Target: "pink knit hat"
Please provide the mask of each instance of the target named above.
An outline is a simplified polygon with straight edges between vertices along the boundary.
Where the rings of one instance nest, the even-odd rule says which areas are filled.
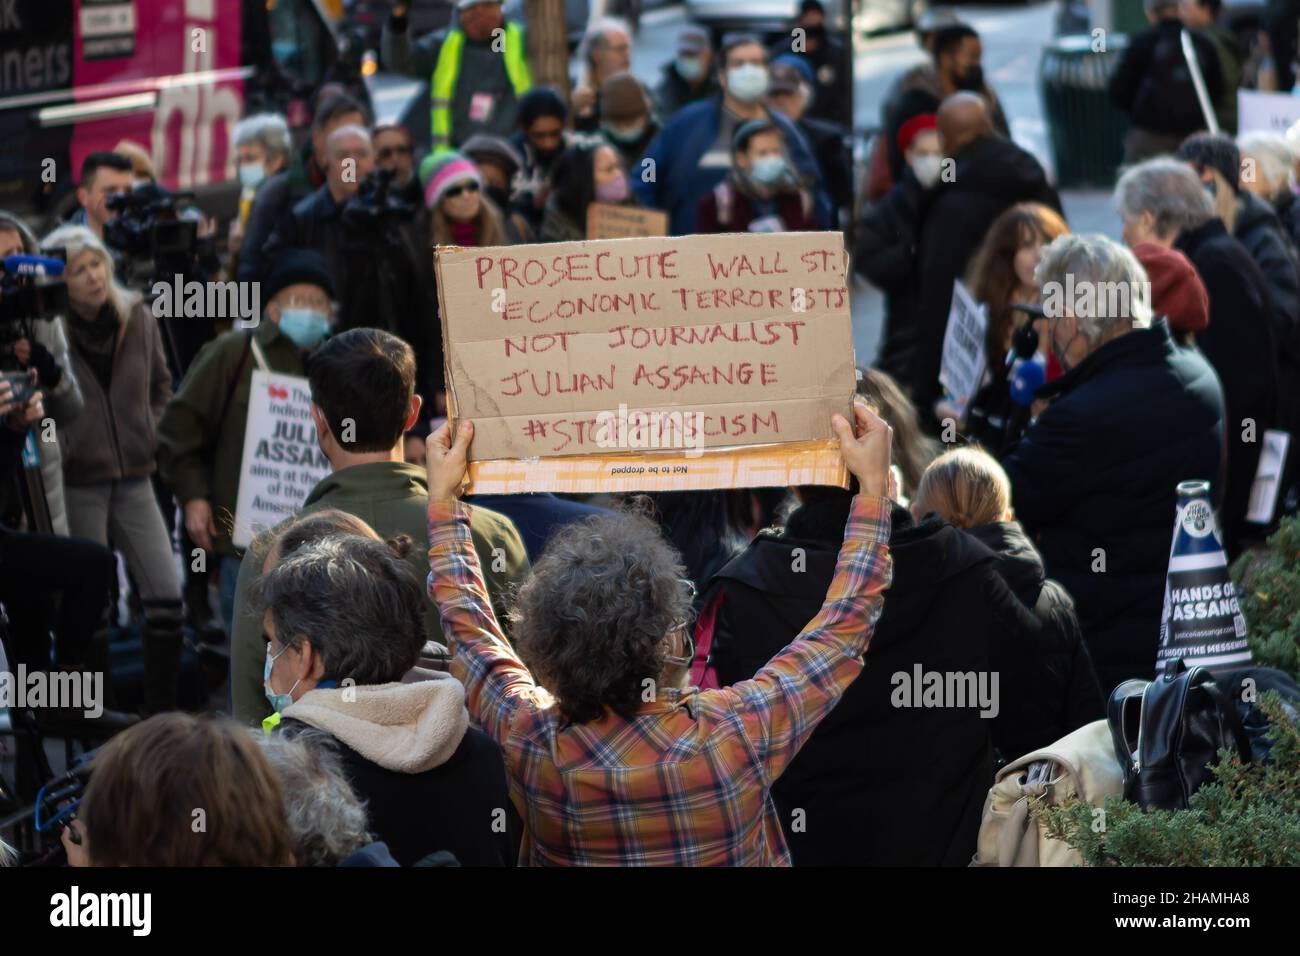
[[[433,209],[449,188],[458,183],[467,180],[472,180],[481,187],[482,181],[479,171],[475,165],[461,153],[453,150],[446,150],[427,156],[421,164],[420,175],[425,187],[426,208]]]

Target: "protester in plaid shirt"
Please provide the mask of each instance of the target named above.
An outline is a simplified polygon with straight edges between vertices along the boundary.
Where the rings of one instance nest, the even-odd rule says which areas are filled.
[[[548,602],[554,619],[574,622],[574,635],[558,631],[530,639],[527,616],[513,633],[556,693],[541,687],[506,641],[490,607],[470,535],[467,509],[454,498],[464,481],[472,425],[463,422],[453,445],[447,424],[431,437],[428,450],[431,590],[441,612],[445,632],[457,647],[452,671],[465,683],[469,713],[504,750],[513,798],[527,826],[520,862],[539,865],[789,865],[790,860],[769,788],[859,673],[890,577],[888,484],[890,428],[863,404],[854,405],[858,436],[841,415],[832,418],[845,463],[860,484],[824,608],[795,640],[751,680],[719,690],[683,689],[693,651],[687,628],[678,617],[690,598],[676,585],[682,569],[662,539],[601,539],[601,518],[572,529],[565,540],[576,549],[562,560],[584,562],[568,593],[547,580],[547,555],[534,566],[534,592],[520,594],[525,614]],[[585,631],[582,623],[602,620],[602,606],[582,606],[596,591],[588,583],[605,578],[626,589],[643,589],[648,611]],[[650,626],[649,654],[638,654],[638,634]],[[612,667],[626,670],[609,681]]]

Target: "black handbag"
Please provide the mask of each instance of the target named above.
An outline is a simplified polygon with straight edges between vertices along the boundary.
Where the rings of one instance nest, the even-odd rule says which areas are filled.
[[[1201,666],[1188,669],[1180,658],[1167,662],[1164,673],[1154,681],[1128,680],[1115,688],[1108,703],[1107,716],[1117,756],[1124,771],[1124,798],[1147,809],[1186,809],[1191,794],[1212,779],[1209,769],[1221,748],[1235,751],[1246,764],[1252,760],[1251,747],[1236,707],[1215,682],[1210,672]]]

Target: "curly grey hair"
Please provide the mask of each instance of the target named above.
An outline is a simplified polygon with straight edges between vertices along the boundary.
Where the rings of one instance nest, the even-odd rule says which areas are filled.
[[[683,584],[684,569],[676,551],[666,542],[657,526],[644,514],[622,512],[570,524],[553,536],[520,591],[513,615],[515,646],[537,678],[556,698],[561,711],[569,721],[579,723],[599,718],[606,706],[627,719],[639,708],[645,679],[660,680],[664,668],[669,635],[691,616],[692,589]]]
[[[1135,219],[1143,212],[1150,212],[1154,219],[1154,230],[1160,237],[1168,237],[1184,230],[1196,228],[1215,216],[1214,205],[1191,166],[1171,157],[1158,157],[1133,166],[1122,174],[1115,187],[1115,199],[1121,219],[1126,223]]]
[[[294,843],[293,850],[297,866],[332,867],[374,840],[369,828],[366,806],[356,795],[343,771],[340,759],[329,735],[314,729],[296,733],[282,731],[270,735],[253,731],[282,786],[287,819]]]

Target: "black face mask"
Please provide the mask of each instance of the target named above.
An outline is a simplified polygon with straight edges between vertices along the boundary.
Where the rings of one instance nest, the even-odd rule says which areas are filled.
[[[499,187],[488,187],[486,191],[488,196],[499,209],[504,210],[508,208],[510,201],[510,190]]]
[[[826,32],[826,25],[823,23],[818,25],[808,26],[803,28],[808,39],[819,41],[825,40]]]
[[[984,76],[981,64],[973,64],[957,80],[957,87],[965,91],[978,92],[984,89]]]

